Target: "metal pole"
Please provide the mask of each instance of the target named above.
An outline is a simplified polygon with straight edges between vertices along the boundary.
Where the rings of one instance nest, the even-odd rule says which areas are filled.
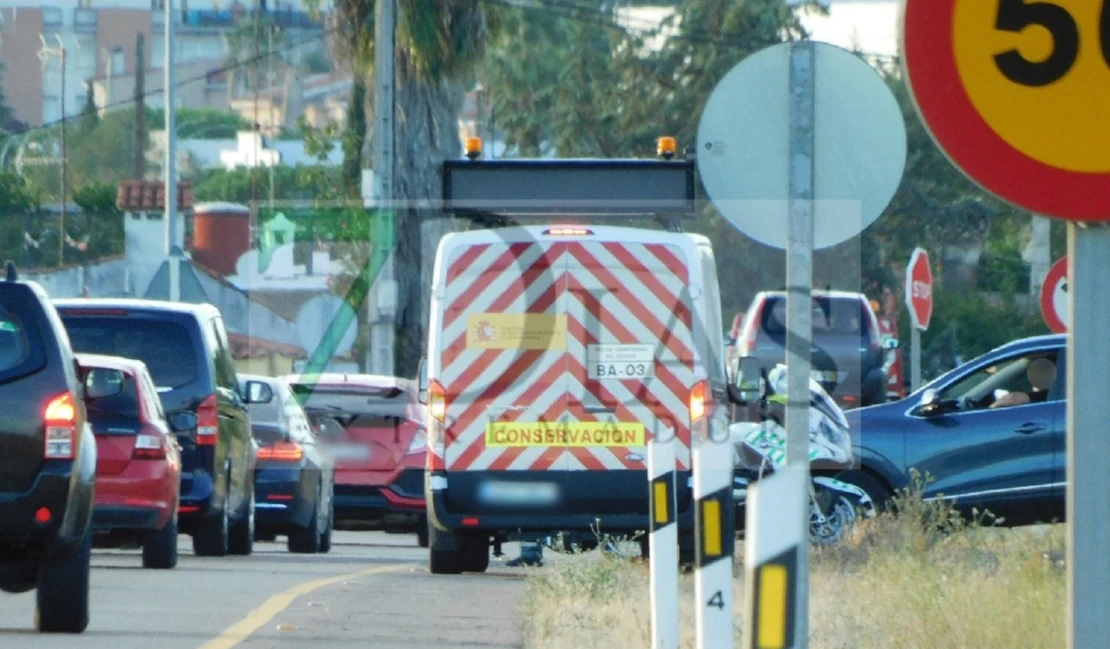
[[[180,276],[179,259],[183,242],[178,241],[177,186],[176,156],[175,85],[174,4],[172,0],[165,0],[165,22],[164,87],[164,106],[166,141],[165,186],[166,255],[170,264],[169,301],[180,301]]]
[[[59,36],[59,46],[61,69],[61,89],[60,98],[61,120],[61,147],[60,180],[61,189],[60,199],[59,236],[59,267],[64,267],[65,230],[67,210],[66,206],[67,200],[67,184],[66,180],[67,170],[67,139],[66,116],[66,49]]]
[[[676,482],[676,463],[673,435],[665,441],[660,441],[657,436],[648,442],[649,493],[652,513],[649,542],[650,595],[652,618],[652,649],[679,649],[678,571],[679,567]]]
[[[735,539],[733,481],[735,469],[731,451],[710,436],[711,427],[708,420],[712,415],[707,412],[702,420],[694,426],[703,430],[692,434],[693,494],[695,501],[695,546],[696,649],[730,649],[735,646],[733,554]]]
[[[393,210],[394,122],[395,103],[394,99],[396,0],[377,0],[375,27],[374,105],[375,131],[374,190],[376,218],[382,220],[384,212]],[[371,325],[367,364],[370,371],[382,374],[394,374],[394,323],[379,315]],[[392,278],[391,255],[385,265],[390,269],[376,275],[376,302],[380,308],[382,304],[382,286]],[[371,244],[369,259],[382,253],[380,249],[386,242],[375,239]],[[370,309],[371,315],[378,309]]]
[[[917,391],[922,384],[921,359],[921,330],[911,325],[911,391]]]
[[[789,95],[789,160],[790,196],[787,283],[787,357],[788,389],[785,422],[787,442],[787,471],[798,471],[809,482],[809,420],[812,318],[812,254],[814,234],[813,203],[815,192],[814,166],[815,48],[813,41],[804,40],[793,44],[790,54]],[[808,542],[802,541],[798,550],[794,629],[795,649],[803,649],[808,646],[809,559]],[[792,524],[801,526],[800,538],[808,540],[809,505],[807,489],[804,493],[803,515]]]
[[[1100,390],[1110,382],[1110,304],[1100,286],[1105,279],[1106,260],[1110,257],[1110,228],[1103,225],[1089,227],[1072,222],[1068,224],[1069,338],[1066,358],[1067,372],[1066,418],[1067,424],[1066,480],[1067,484],[1066,516],[1068,531],[1066,565],[1068,592],[1067,648],[1072,649],[1094,649],[1104,647],[1110,619],[1110,594],[1105,586],[1110,582],[1110,556],[1105,549],[1110,536],[1110,510],[1105,496],[1110,490],[1110,476],[1105,467],[1106,445],[1099,435],[1090,433],[1101,429],[1110,417],[1110,401],[1103,397]]]

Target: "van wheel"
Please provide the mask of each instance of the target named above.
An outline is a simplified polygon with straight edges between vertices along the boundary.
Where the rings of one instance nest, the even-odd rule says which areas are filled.
[[[429,536],[429,527],[430,523],[427,519],[426,515],[422,515],[419,519],[417,525],[417,535],[418,545],[423,548],[428,548],[430,543]]]
[[[463,553],[460,544],[461,539],[449,532],[445,532],[433,527],[429,527],[429,569],[432,574],[460,574],[463,570]]]
[[[482,535],[476,535],[465,539],[463,546],[461,549],[462,567],[464,572],[483,573],[487,571],[490,561],[490,556],[489,537]]]
[[[311,515],[309,527],[305,528],[299,527],[292,528],[287,538],[287,547],[289,552],[300,554],[310,554],[317,553],[320,548],[320,533],[319,526],[317,504],[314,508]]]
[[[142,564],[145,569],[171,569],[176,566],[178,559],[178,533],[177,516],[176,511],[163,528],[146,539],[143,545],[142,554]]]
[[[222,557],[227,555],[229,547],[229,513],[225,505],[218,516],[208,518],[202,522],[201,528],[193,537],[193,548],[195,556],[210,557]]]
[[[44,633],[62,633],[79,634],[85,631],[89,623],[89,600],[92,535],[90,528],[80,543],[75,553],[67,558],[44,561],[39,567],[36,597],[36,628]]]
[[[240,520],[230,527],[229,554],[245,556],[252,554],[255,534],[255,496],[252,488],[246,514]]]

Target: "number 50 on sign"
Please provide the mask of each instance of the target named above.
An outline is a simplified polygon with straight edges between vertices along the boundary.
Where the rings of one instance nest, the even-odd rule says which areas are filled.
[[[1110,220],[1110,56],[1110,0],[905,0],[902,19],[903,66],[915,103],[935,140],[959,168],[993,194],[1041,214],[1083,221]]]

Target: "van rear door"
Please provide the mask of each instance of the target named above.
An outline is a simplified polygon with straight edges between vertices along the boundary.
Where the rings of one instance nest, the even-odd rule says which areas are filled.
[[[459,245],[448,253],[443,287],[439,377],[447,402],[444,459],[449,485],[447,500],[451,510],[478,513],[524,508],[531,512],[558,505],[562,488],[559,472],[566,468],[565,445],[561,443],[557,423],[567,416],[567,284],[565,274],[568,242],[526,238],[516,241],[506,238]]]
[[[645,488],[648,438],[676,436],[677,469],[681,472],[690,468],[690,400],[695,381],[694,310],[691,297],[691,274],[685,250],[675,244],[595,241],[586,237],[568,247],[568,329],[569,422],[566,505],[576,511],[606,514],[648,512],[648,494]],[[688,507],[688,490],[678,489],[680,511]]]

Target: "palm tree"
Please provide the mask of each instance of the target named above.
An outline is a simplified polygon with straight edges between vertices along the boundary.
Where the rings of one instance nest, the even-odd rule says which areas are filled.
[[[441,190],[441,162],[461,156],[457,117],[462,106],[463,90],[471,83],[475,67],[484,53],[496,16],[477,0],[395,0],[397,16],[394,91],[394,199],[402,205],[439,197]],[[404,208],[395,213],[396,245],[394,260],[400,306],[397,317],[398,347],[395,372],[404,375],[414,374],[426,336],[427,300],[424,291],[434,263],[434,253],[440,237],[452,228],[450,221],[431,209]],[[375,0],[336,0],[337,53],[352,67],[356,76],[372,79]],[[374,144],[373,119],[367,119],[366,144]],[[373,94],[368,92],[370,104],[368,116],[373,114]]]

